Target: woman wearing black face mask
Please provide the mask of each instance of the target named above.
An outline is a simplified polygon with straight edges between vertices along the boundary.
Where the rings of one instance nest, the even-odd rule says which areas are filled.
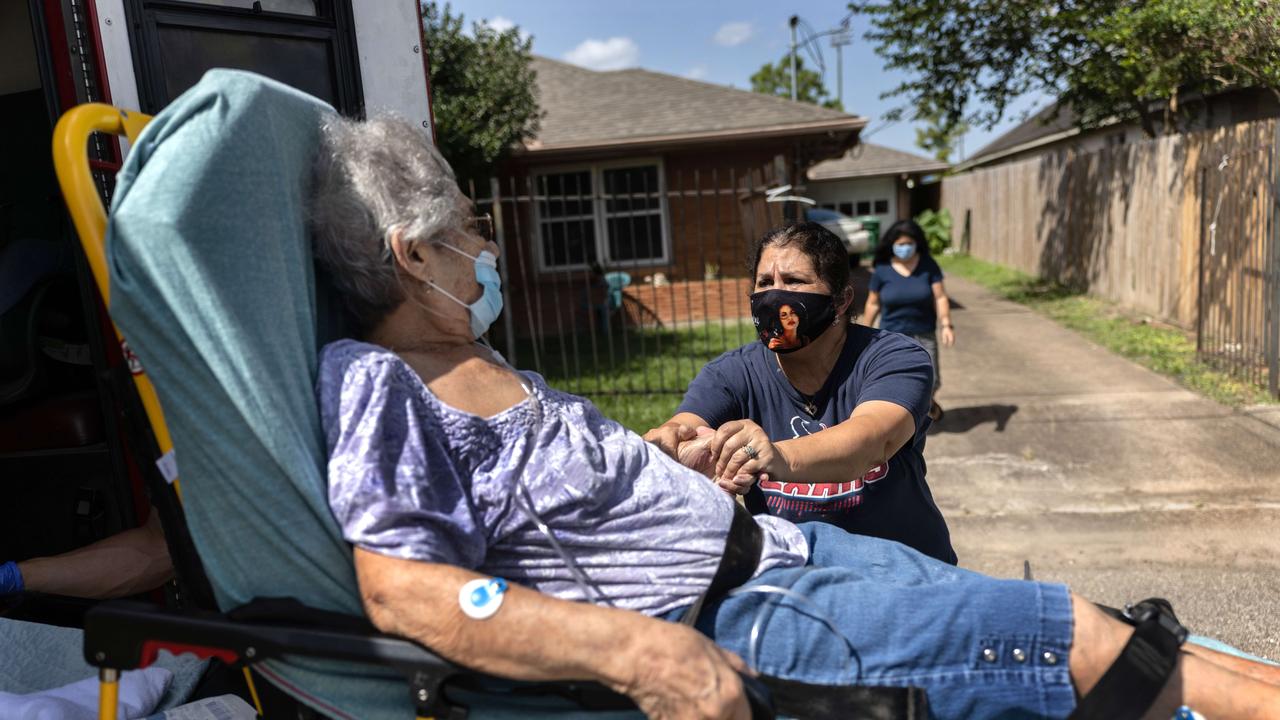
[[[754,245],[748,263],[755,281],[750,305],[760,340],[727,353],[705,366],[690,386],[674,418],[644,436],[675,458],[682,443],[706,443],[714,465],[711,475],[725,490],[746,496],[748,508],[797,521],[822,520],[850,531],[898,541],[946,562],[957,562],[945,522],[925,481],[924,448],[933,383],[932,363],[926,351],[905,336],[852,324],[853,291],[849,281],[847,255],[839,239],[817,223],[800,223],[769,232]],[[709,440],[702,426],[715,430]]]

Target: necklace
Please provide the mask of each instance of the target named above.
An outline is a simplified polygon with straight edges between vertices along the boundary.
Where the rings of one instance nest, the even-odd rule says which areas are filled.
[[[817,414],[818,410],[815,400],[817,394],[811,395],[799,391],[786,375],[786,372],[782,365],[780,356],[775,353],[774,357],[777,362],[778,369],[797,394],[802,400],[801,406],[806,413],[815,418]]]
[[[815,403],[813,397],[804,395],[802,392],[801,397],[805,400],[804,405],[804,410],[812,417],[816,418],[817,412],[817,408]]]

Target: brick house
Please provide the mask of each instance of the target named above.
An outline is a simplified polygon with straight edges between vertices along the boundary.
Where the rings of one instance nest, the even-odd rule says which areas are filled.
[[[604,303],[602,274],[613,274],[615,299],[623,272],[630,281],[624,290],[631,319],[647,325],[746,316],[745,252],[749,239],[782,221],[782,205],[765,203],[764,189],[799,178],[812,164],[841,155],[855,144],[866,119],[839,111],[641,69],[598,72],[536,56],[534,63],[543,117],[538,135],[515,152],[495,179],[513,300],[538,305],[533,321],[546,334],[557,321],[563,329],[579,305]]]

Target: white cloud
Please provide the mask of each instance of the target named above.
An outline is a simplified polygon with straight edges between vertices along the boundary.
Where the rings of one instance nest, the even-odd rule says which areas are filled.
[[[706,65],[700,64],[691,68],[685,75],[688,79],[701,80],[706,78],[709,71]]]
[[[713,39],[717,44],[728,47],[737,46],[749,40],[754,34],[754,30],[752,26],[749,22],[730,22],[721,26],[715,34]]]
[[[501,33],[516,27],[518,31],[518,36],[521,41],[525,41],[529,39],[529,33],[522,28],[517,28],[516,23],[512,20],[503,16],[496,16],[490,19],[480,21],[496,32]]]
[[[515,26],[514,21],[500,15],[484,21],[487,25],[495,31],[500,33],[508,30]]]
[[[640,50],[634,41],[626,37],[614,37],[606,40],[587,39],[563,56],[568,62],[595,70],[615,70],[636,66]]]

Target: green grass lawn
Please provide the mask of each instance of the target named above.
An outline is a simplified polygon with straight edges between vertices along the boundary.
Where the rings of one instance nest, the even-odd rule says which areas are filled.
[[[1276,402],[1262,388],[1243,382],[1196,359],[1194,337],[1180,329],[1156,323],[1122,310],[1111,304],[1005,267],[963,255],[937,257],[944,271],[969,279],[1011,300],[1026,305],[1119,354],[1222,403],[1234,406]]]
[[[535,359],[535,348],[530,340],[519,340],[515,361],[518,367],[541,372],[552,387],[588,397],[608,416],[639,433],[670,419],[689,383],[709,360],[754,338],[752,322],[725,321],[673,328],[615,329],[611,333],[584,331],[571,335],[543,339]]]

